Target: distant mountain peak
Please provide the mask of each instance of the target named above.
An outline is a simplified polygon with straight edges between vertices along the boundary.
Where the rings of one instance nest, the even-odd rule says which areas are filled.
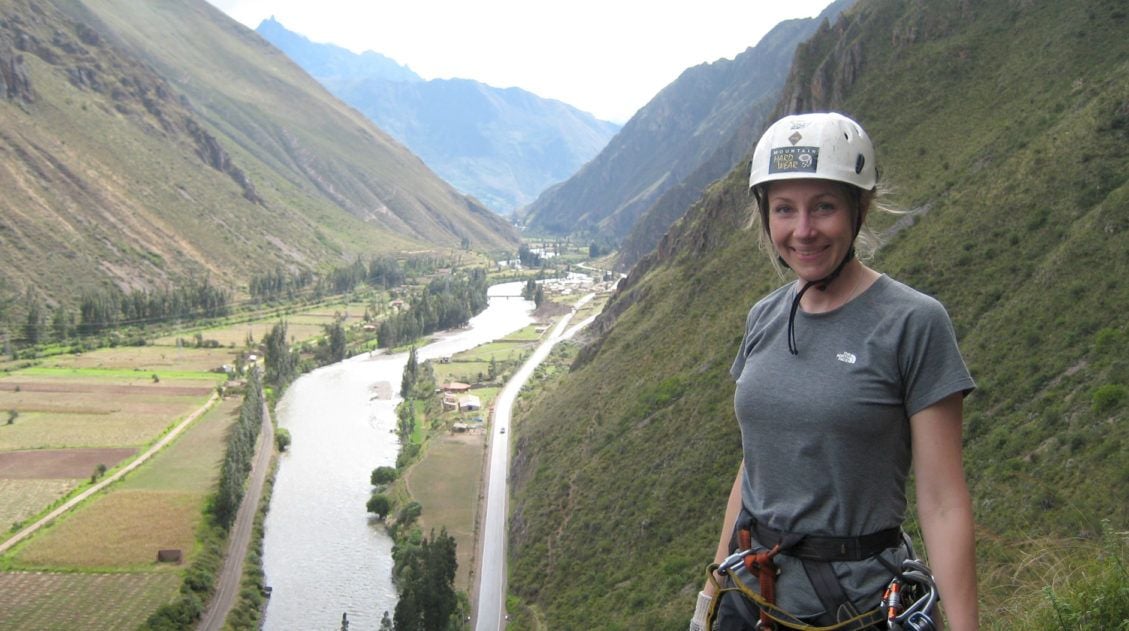
[[[256,31],[282,51],[334,95],[363,114],[421,158],[440,177],[501,215],[512,213],[533,201],[545,189],[572,176],[607,145],[620,128],[560,101],[546,99],[519,88],[498,88],[467,78],[423,80],[401,78],[388,64],[407,72],[406,68],[373,51],[358,55],[330,44],[316,44],[268,19]],[[364,63],[369,55],[375,61]]]
[[[418,82],[424,80],[408,67],[380,53],[370,50],[357,54],[347,49],[333,44],[313,42],[306,37],[288,29],[272,15],[261,23],[255,31],[283,51],[297,64],[315,77],[354,77],[361,76],[396,82]]]

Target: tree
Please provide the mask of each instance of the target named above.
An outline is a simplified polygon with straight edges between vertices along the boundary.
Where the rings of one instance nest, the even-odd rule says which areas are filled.
[[[408,399],[411,394],[419,375],[419,366],[415,347],[413,346],[410,351],[406,366],[403,373],[400,394],[402,398]]]
[[[395,480],[397,476],[397,471],[394,467],[386,466],[381,466],[373,470],[370,479],[371,484],[374,486],[380,486],[388,484]]]
[[[23,337],[32,345],[39,343],[41,336],[42,326],[45,320],[43,312],[43,308],[39,299],[29,286],[25,296],[25,304],[27,313],[23,330]]]
[[[291,434],[284,428],[278,428],[275,432],[275,440],[277,449],[281,452],[286,451],[292,441]]]
[[[324,327],[328,341],[328,363],[334,363],[339,362],[345,359],[347,351],[347,342],[345,332],[340,320],[335,320],[333,323]]]
[[[374,493],[369,499],[366,504],[366,508],[368,512],[376,514],[381,521],[385,519],[391,510],[391,501],[386,495],[378,493]]]
[[[264,381],[281,389],[297,376],[298,367],[296,354],[292,353],[287,342],[287,326],[285,322],[279,322],[273,326],[271,330],[264,338],[266,373]]]
[[[418,546],[405,551],[404,567],[400,575],[401,595],[395,611],[395,626],[396,630],[445,631],[451,627],[452,618],[458,611],[458,601],[453,584],[457,566],[455,539],[443,529],[437,537],[432,530],[430,541],[425,537]]]
[[[72,334],[74,326],[73,318],[63,305],[55,309],[52,315],[52,330],[57,340],[65,340]]]

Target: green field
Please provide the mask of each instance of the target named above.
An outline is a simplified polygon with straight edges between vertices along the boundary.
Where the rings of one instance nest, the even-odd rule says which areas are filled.
[[[142,446],[153,441],[171,424],[196,410],[211,394],[222,377],[205,373],[183,373],[155,382],[151,375],[122,370],[37,368],[33,367],[0,378],[0,409],[19,412],[12,423],[0,424],[0,450]]]
[[[0,572],[0,592],[5,606],[0,607],[0,629],[44,631],[71,631],[79,629],[135,629],[158,607],[171,601],[178,593],[181,578],[175,573],[136,573],[88,574],[33,572]]]
[[[368,302],[334,302],[329,304],[314,306],[304,310],[282,310],[253,320],[202,329],[188,333],[179,333],[160,337],[153,341],[154,346],[161,348],[176,347],[178,340],[191,343],[198,333],[203,340],[214,340],[224,348],[210,350],[226,352],[229,358],[234,354],[233,349],[244,347],[248,337],[259,342],[279,322],[286,322],[288,335],[298,343],[324,335],[324,326],[332,324],[337,317],[345,317],[343,325],[347,327],[360,324]],[[177,350],[189,350],[182,347]]]
[[[473,566],[475,539],[475,522],[480,493],[485,441],[483,433],[444,436],[431,442],[424,457],[411,471],[407,479],[408,488],[413,498],[424,507],[418,523],[425,533],[445,528],[456,541],[458,567],[455,584],[456,589],[469,590],[469,576]]]
[[[11,527],[38,513],[45,507],[60,499],[80,484],[84,480],[64,479],[0,479],[0,533],[6,532]]]

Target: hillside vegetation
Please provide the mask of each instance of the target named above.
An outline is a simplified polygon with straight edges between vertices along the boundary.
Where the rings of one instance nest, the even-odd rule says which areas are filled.
[[[231,290],[244,286],[251,275],[276,270],[317,272],[376,254],[433,248],[516,249],[517,235],[503,220],[441,181],[414,156],[358,113],[338,101],[270,45],[202,0],[157,3],[0,0],[0,199],[0,242],[5,264],[0,273],[0,298],[10,303],[30,292],[47,305],[75,304],[80,293],[94,289],[157,290],[204,278]]]
[[[1129,223],[1129,13],[1118,0],[1048,3],[1003,0],[936,3],[863,0],[799,49],[777,114],[834,108],[860,120],[876,141],[882,178],[894,191],[893,202],[913,214],[878,224],[889,239],[871,265],[944,301],[952,316],[965,356],[979,387],[966,402],[966,462],[977,522],[983,619],[988,628],[1023,628],[1075,621],[1079,628],[1104,628],[1077,608],[1119,616],[1116,602],[1086,594],[1103,554],[1119,554],[1123,574],[1129,486],[1129,340],[1126,242]],[[516,428],[510,591],[521,602],[519,629],[535,615],[549,628],[684,629],[713,553],[730,482],[741,457],[728,372],[750,304],[780,283],[748,227],[747,161],[713,186],[623,282],[568,375],[536,402]],[[1043,588],[1056,595],[1055,614]]]

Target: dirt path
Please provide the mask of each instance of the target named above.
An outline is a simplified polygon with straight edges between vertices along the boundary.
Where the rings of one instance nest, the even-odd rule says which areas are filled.
[[[29,537],[46,524],[54,520],[83,501],[116,481],[143,464],[164,447],[173,441],[185,429],[194,421],[207,411],[219,398],[219,393],[214,391],[206,403],[187,417],[147,450],[130,463],[66,502],[0,545],[0,554],[5,553],[21,541]]]
[[[252,469],[248,479],[247,487],[234,523],[231,528],[223,565],[217,580],[216,589],[197,629],[201,631],[218,631],[222,628],[228,613],[234,605],[240,589],[244,563],[251,540],[253,523],[260,501],[265,480],[270,468],[270,462],[273,455],[274,433],[269,409],[264,401],[263,410],[263,420]]]

